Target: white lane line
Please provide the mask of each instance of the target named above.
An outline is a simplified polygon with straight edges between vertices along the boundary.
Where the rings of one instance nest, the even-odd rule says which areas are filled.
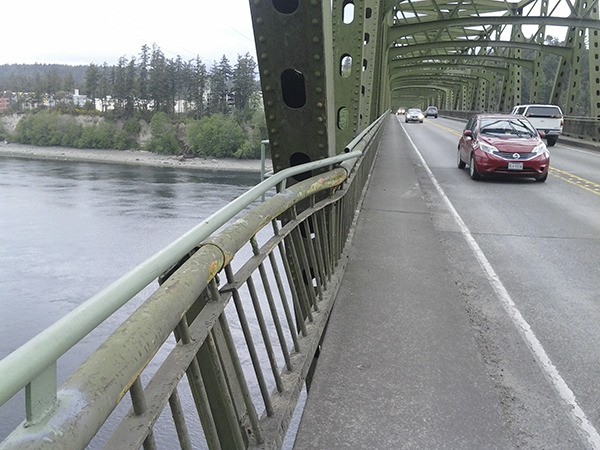
[[[410,137],[407,132],[408,139],[428,174],[438,193],[441,197],[458,225],[462,234],[471,248],[494,290],[502,305],[531,351],[547,377],[562,400],[566,402],[567,412],[576,426],[586,439],[593,449],[600,449],[600,436],[577,402],[574,394],[560,374],[529,325],[523,317],[485,255],[473,237],[470,231],[444,192],[426,163],[423,157]]]

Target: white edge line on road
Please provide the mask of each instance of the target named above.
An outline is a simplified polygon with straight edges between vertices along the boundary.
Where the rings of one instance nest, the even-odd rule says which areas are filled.
[[[458,225],[463,235],[479,262],[502,305],[528,346],[554,388],[560,397],[567,405],[567,411],[575,424],[587,439],[592,448],[600,450],[600,436],[576,401],[575,395],[561,376],[529,325],[523,317],[485,255],[473,237],[470,231],[437,181],[415,144],[407,133],[408,139],[428,174],[438,193],[441,197]]]

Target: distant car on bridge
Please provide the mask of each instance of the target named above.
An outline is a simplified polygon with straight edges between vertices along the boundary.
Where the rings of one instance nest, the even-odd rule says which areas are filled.
[[[467,123],[458,144],[457,165],[460,170],[469,165],[469,175],[474,181],[486,176],[500,175],[505,176],[531,177],[540,182],[544,182],[547,178],[549,169],[550,157],[547,147],[542,140],[544,133],[538,132],[530,122],[523,117],[514,115],[490,115],[475,115]]]
[[[424,115],[427,117],[433,116],[435,118],[439,117],[438,116],[438,108],[434,106],[429,106],[426,110]]]
[[[424,118],[424,114],[423,113],[420,109],[415,108],[411,108],[406,111],[405,117],[405,121],[406,123],[411,122],[416,122],[423,123]]]

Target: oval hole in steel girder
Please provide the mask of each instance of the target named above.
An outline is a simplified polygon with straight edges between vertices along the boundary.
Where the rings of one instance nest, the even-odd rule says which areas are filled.
[[[339,130],[343,130],[348,126],[349,118],[349,113],[348,108],[344,107],[342,107],[338,110],[337,119],[337,126]]]
[[[289,161],[290,161],[290,167],[292,167],[311,162],[311,158],[307,154],[299,152],[291,154]],[[298,181],[302,181],[307,179],[311,177],[313,172],[308,171],[293,176],[294,180]]]
[[[295,69],[287,69],[282,73],[281,77],[282,97],[285,104],[291,108],[298,109],[306,105],[306,89],[304,75],[299,71]]]
[[[285,14],[289,14],[293,13],[298,9],[299,5],[299,0],[272,0],[273,5],[276,10],[281,13]]]
[[[352,69],[353,59],[350,55],[346,54],[344,54],[341,59],[340,64],[340,74],[342,78],[349,78],[351,75]]]
[[[362,70],[364,71],[366,70],[368,66],[368,62],[367,59],[363,59],[363,61]]]
[[[365,33],[364,36],[363,46],[364,44],[365,46],[369,43],[370,39],[370,35],[369,33]]]
[[[343,23],[345,24],[349,24],[353,22],[354,21],[355,7],[353,0],[345,0],[343,4]]]
[[[368,6],[365,10],[365,17],[366,19],[370,19],[372,15],[372,9],[369,7]]]

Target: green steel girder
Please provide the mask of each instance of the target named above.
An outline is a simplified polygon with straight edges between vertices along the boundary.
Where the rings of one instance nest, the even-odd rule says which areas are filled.
[[[511,24],[512,25],[535,25],[564,26],[595,29],[600,29],[600,22],[594,19],[574,18],[547,17],[539,16],[534,17],[512,16],[505,16],[501,17],[468,17],[437,20],[424,21],[392,26],[389,35],[389,45],[391,45],[400,38],[430,31],[437,31],[441,29],[452,29],[466,27],[480,27]]]
[[[568,113],[579,114],[584,96],[592,116],[600,115],[600,27],[598,0],[525,0],[514,3],[497,0],[296,0],[250,0],[271,151],[276,171],[305,161],[316,160],[341,152],[347,143],[385,110],[407,99],[425,103],[436,102],[448,109],[506,110],[518,102],[556,102]],[[564,33],[564,38],[550,39],[547,29]],[[548,76],[549,62],[559,61],[553,75]],[[587,55],[590,71],[581,69]],[[581,88],[587,82],[590,91],[584,94]]]
[[[258,63],[274,170],[278,171],[299,164],[325,158],[336,154],[335,131],[334,75],[333,67],[334,58],[330,2],[275,2],[268,0],[251,0],[250,6],[256,42]]]
[[[390,49],[390,62],[397,59],[401,59],[402,55],[431,50],[451,49],[456,51],[461,50],[463,51],[472,48],[499,48],[504,49],[517,48],[535,50],[543,49],[547,53],[554,54],[568,59],[572,53],[572,49],[568,47],[552,46],[548,45],[544,46],[533,43],[522,42],[485,40],[475,41],[457,40],[455,41],[442,41],[402,46],[403,47],[394,47]],[[456,55],[461,53],[452,53]]]
[[[485,55],[445,55],[443,56],[421,56],[398,59],[393,60],[389,63],[390,73],[402,68],[417,66],[428,66],[434,64],[441,64],[449,67],[459,64],[465,67],[484,67],[492,70],[505,71],[507,69],[489,65],[491,63],[516,64],[532,71],[534,70],[534,62],[526,60],[513,58]]]

